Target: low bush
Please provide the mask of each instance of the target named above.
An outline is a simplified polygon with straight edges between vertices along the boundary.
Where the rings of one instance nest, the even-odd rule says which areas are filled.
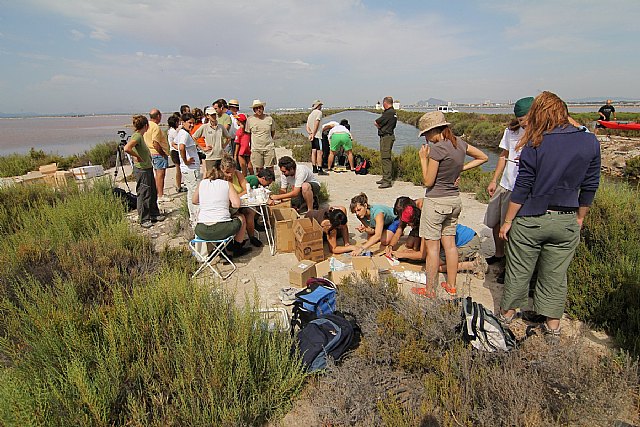
[[[314,383],[313,398],[310,402],[323,425],[386,425],[391,426],[448,425],[611,425],[619,416],[632,422],[636,421],[638,370],[637,362],[624,355],[599,355],[579,340],[563,339],[562,345],[552,348],[539,336],[535,335],[522,342],[517,349],[505,354],[491,354],[476,352],[463,344],[455,326],[460,322],[459,307],[454,302],[410,301],[399,295],[395,280],[377,282],[361,278],[343,283],[340,288],[339,308],[356,316],[363,330],[363,338],[359,348]]]
[[[640,227],[640,202],[637,189],[626,183],[605,181],[601,184],[592,207],[584,222],[582,238],[568,272],[569,289],[567,311],[571,316],[594,323],[607,329],[612,335],[616,336],[623,347],[640,355],[640,244]]]
[[[626,161],[625,167],[624,174],[627,178],[636,179],[640,179],[640,156],[636,156]]]
[[[259,425],[283,413],[300,389],[305,378],[298,359],[290,354],[291,342],[289,335],[268,332],[250,306],[239,310],[233,300],[187,279],[181,271],[165,270],[147,278],[129,293],[116,289],[111,304],[86,306],[77,295],[77,288],[72,282],[57,280],[52,288],[44,288],[34,281],[24,283],[18,304],[2,303],[5,334],[0,340],[0,349],[4,363],[0,371],[0,422],[4,425],[61,425],[90,426],[133,425]]]

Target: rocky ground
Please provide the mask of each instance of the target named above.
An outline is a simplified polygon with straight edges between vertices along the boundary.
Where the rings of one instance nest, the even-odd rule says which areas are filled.
[[[622,177],[624,174],[626,163],[629,159],[640,156],[640,138],[634,138],[619,136],[613,136],[599,135],[598,138],[601,144],[602,164],[602,172],[615,177]]]

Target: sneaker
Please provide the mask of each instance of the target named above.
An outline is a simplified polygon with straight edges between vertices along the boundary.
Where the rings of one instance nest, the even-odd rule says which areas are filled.
[[[435,291],[431,289],[427,289],[426,287],[413,287],[412,286],[411,291],[412,294],[425,297],[429,299],[433,299],[437,296],[436,295]]]
[[[381,189],[391,188],[392,186],[392,184],[388,182],[384,182],[380,184],[378,188]]]
[[[176,191],[179,193],[183,193],[188,192],[188,189],[185,187],[181,187]]]
[[[497,257],[494,255],[486,259],[486,261],[488,265],[492,265],[496,263],[501,262],[504,258],[504,256],[500,257]]]
[[[450,285],[446,282],[441,282],[441,286],[449,295],[454,296],[458,293],[457,292],[456,288]]]
[[[156,222],[161,222],[165,220],[166,218],[163,214],[151,218],[151,222],[155,223]]]
[[[252,235],[249,239],[251,244],[256,247],[262,247],[263,245],[263,243],[257,238],[253,236]]]
[[[542,323],[541,328],[544,337],[548,344],[552,345],[556,345],[560,343],[561,332],[561,328],[553,329],[549,328],[546,323]]]
[[[151,228],[153,226],[153,222],[147,220],[141,223],[140,226],[146,229]]]
[[[379,179],[381,180],[378,180],[374,183],[378,184],[381,184],[385,182],[384,179]]]
[[[517,312],[513,314],[513,315],[509,317],[505,317],[504,314],[503,315],[501,311],[498,311],[497,317],[500,322],[503,326],[507,326],[511,324],[513,320],[517,318],[518,314]]]
[[[326,176],[327,176],[330,174],[325,171],[321,169],[317,172],[317,175]]]
[[[165,195],[164,195],[158,198],[159,203],[160,202],[171,202],[172,200],[173,199]]]

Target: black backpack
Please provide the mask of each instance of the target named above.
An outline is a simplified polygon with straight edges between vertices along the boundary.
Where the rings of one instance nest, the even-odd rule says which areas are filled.
[[[353,316],[348,320],[340,311],[335,313],[322,315],[311,321],[300,330],[297,336],[296,343],[300,352],[304,366],[308,372],[312,372],[324,369],[327,364],[327,358],[330,357],[335,361],[339,361],[349,350],[356,348],[359,344],[361,336],[361,330]]]
[[[322,315],[334,313],[336,306],[336,287],[334,283],[329,280],[322,278],[309,278],[306,283],[306,288],[296,294],[292,309],[291,328],[291,334],[293,335],[296,326],[302,328],[308,323]]]
[[[117,199],[121,201],[126,211],[131,211],[137,209],[137,196],[133,194],[129,191],[125,191],[124,189],[118,188],[117,187],[112,189],[113,194]]]
[[[360,155],[356,155],[354,158],[355,169],[355,173],[359,175],[364,175],[368,174],[368,170],[370,166],[370,162],[365,158]]]

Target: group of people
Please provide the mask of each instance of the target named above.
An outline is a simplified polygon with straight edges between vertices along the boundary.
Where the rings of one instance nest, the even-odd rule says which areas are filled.
[[[379,243],[387,255],[405,259],[425,260],[428,285],[413,288],[412,293],[435,298],[438,272],[446,272],[446,280],[440,284],[448,294],[456,294],[457,271],[470,269],[483,274],[487,263],[501,262],[504,266],[504,289],[499,317],[507,324],[516,316],[516,310],[527,305],[530,280],[537,269],[533,309],[544,318],[543,329],[547,335],[557,338],[567,292],[567,269],[579,241],[580,229],[599,185],[600,154],[598,139],[570,118],[566,104],[555,93],[543,92],[539,96],[517,100],[514,110],[515,118],[504,132],[500,145],[502,150],[492,180],[487,189],[491,196],[484,223],[493,230],[496,253],[485,261],[479,254],[480,240],[473,230],[457,222],[462,209],[458,186],[460,174],[487,162],[487,155],[455,134],[441,111],[428,112],[418,120],[419,137],[426,139],[419,152],[425,196],[416,200],[403,196],[397,197],[393,206],[370,204],[364,192],[354,196],[348,209],[343,206],[318,207],[320,184],[317,175],[323,173],[318,131],[329,128],[331,154],[344,148],[353,167],[348,123],[331,122],[322,127],[322,101],[316,100],[306,126],[312,148],[312,167],[300,164],[287,155],[278,159],[281,193],[270,195],[269,205],[290,198],[293,206],[319,222],[332,253],[366,254]],[[124,149],[136,158],[134,170],[138,181],[140,222],[144,224],[163,220],[154,198],[161,192],[154,188],[159,178],[153,176],[153,169],[162,166],[160,157],[169,150],[176,151],[182,181],[187,188],[190,217],[197,236],[208,240],[236,236],[231,248],[234,256],[246,253],[245,240],[256,246],[263,245],[255,235],[254,211],[241,207],[240,198],[251,187],[268,186],[276,179],[273,169],[276,159],[273,141],[275,130],[272,118],[264,113],[264,103],[256,99],[251,106],[255,114],[249,117],[228,109],[239,106],[237,101],[218,100],[205,109],[205,121],[199,115],[199,111],[184,111],[169,118],[169,148],[152,136],[150,147],[144,142],[156,132],[144,116],[134,116],[133,122],[136,132]],[[384,112],[377,120],[384,168],[380,188],[391,187],[390,153],[394,140],[393,132],[397,119],[391,96],[383,100]],[[365,234],[366,240],[361,245],[351,241],[347,221],[349,211],[361,221],[356,230]],[[400,240],[408,226],[411,230],[401,249]],[[204,162],[201,178],[201,156]]]

